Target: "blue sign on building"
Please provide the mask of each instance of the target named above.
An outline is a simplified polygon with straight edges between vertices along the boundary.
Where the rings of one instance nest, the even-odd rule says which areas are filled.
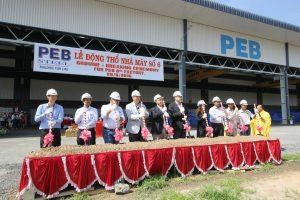
[[[244,38],[237,37],[235,38],[228,35],[222,34],[221,35],[220,39],[221,41],[221,54],[227,55],[229,51],[235,50],[235,53],[237,57],[246,58],[255,59],[259,60],[261,57],[261,50],[259,42],[252,40],[248,40]]]

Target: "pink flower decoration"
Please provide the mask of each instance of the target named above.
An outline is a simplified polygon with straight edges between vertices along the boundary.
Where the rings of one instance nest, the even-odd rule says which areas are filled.
[[[191,130],[191,126],[187,124],[184,124],[184,129],[187,133],[188,132]]]
[[[256,127],[259,132],[261,132],[263,130],[263,126],[257,125]]]
[[[88,142],[89,138],[91,138],[91,132],[85,129],[85,130],[82,131],[80,137],[80,138],[84,140],[85,144]]]
[[[228,124],[225,128],[227,134],[232,134],[233,132],[233,127],[231,123],[228,123]]]
[[[147,139],[149,134],[150,134],[149,129],[148,131],[147,127],[143,127],[141,131],[141,132],[143,139],[147,140],[145,139]]]
[[[213,137],[213,128],[209,126],[208,126],[205,128],[206,132],[206,136],[209,137]]]
[[[43,143],[43,147],[51,146],[54,139],[54,135],[50,132],[48,133],[44,136]]]
[[[117,142],[121,141],[124,136],[124,135],[123,131],[118,128],[116,128],[115,131],[115,136],[114,134],[115,139]]]
[[[173,136],[174,135],[174,131],[173,127],[172,127],[169,125],[165,125],[164,127],[166,131],[169,136]]]
[[[248,131],[248,127],[244,125],[239,125],[239,129],[243,132],[244,132]]]

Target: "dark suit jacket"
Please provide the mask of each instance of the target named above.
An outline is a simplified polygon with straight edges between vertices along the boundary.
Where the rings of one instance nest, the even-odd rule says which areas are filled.
[[[184,121],[182,120],[183,116],[183,115],[180,111],[179,107],[178,106],[174,101],[173,103],[169,104],[168,109],[169,114],[172,121],[172,127],[173,127],[175,132],[179,131],[183,131],[183,127]],[[188,109],[183,103],[183,107],[185,108],[185,115],[189,114],[188,113]]]
[[[163,130],[164,126],[163,128],[164,123],[163,112],[156,106],[154,107],[152,107],[149,112],[149,118],[151,122],[151,133],[154,134],[161,134]]]

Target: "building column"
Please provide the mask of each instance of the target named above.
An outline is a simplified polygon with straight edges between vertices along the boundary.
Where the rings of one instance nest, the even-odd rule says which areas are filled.
[[[296,87],[296,91],[297,105],[299,108],[300,104],[300,84],[297,84]]]
[[[263,94],[262,89],[258,89],[257,92],[257,105],[261,104],[262,106],[263,102]]]
[[[282,120],[282,124],[288,124],[288,118],[290,115],[289,97],[288,78],[287,74],[287,70],[289,66],[289,52],[288,43],[285,43],[286,62],[286,66],[282,66],[281,68],[280,85],[281,103]]]
[[[187,99],[186,84],[186,63],[187,45],[187,21],[185,18],[183,21],[183,51],[182,51],[180,56],[181,62],[179,66],[179,89],[181,92],[183,96],[183,102],[187,103]]]
[[[201,99],[204,100],[207,104],[211,103],[209,101],[209,91],[207,86],[208,84],[208,79],[204,79],[202,80],[201,81]]]
[[[16,107],[23,109],[21,110],[29,111],[30,107],[27,103],[30,99],[30,78],[26,77],[19,76],[14,78],[14,99],[15,99],[17,103]],[[21,47],[16,47],[16,52],[15,69],[16,71],[29,72],[31,71],[31,59],[32,49],[29,47],[25,47],[19,46]]]

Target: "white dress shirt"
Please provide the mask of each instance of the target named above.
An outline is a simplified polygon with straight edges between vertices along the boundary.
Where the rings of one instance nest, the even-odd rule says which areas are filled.
[[[87,108],[83,106],[84,107],[78,108],[75,114],[75,120],[74,120],[76,124],[77,124],[79,129],[89,129],[94,128],[96,127],[96,123],[98,119],[98,112],[96,108],[90,106]],[[84,116],[86,120],[86,125],[84,121],[84,120]]]
[[[107,115],[108,111],[112,109],[113,107],[113,105],[111,104],[106,104],[108,105],[103,105],[101,108],[101,117],[103,120],[103,126],[108,129],[114,129],[120,126],[120,118],[125,119],[125,117],[122,108],[119,106],[115,107],[115,109],[114,109],[110,112],[108,116]],[[116,119],[117,118],[119,119]]]
[[[209,109],[210,122],[213,123],[223,123],[223,117],[225,117],[225,114],[222,108],[220,107],[218,107],[218,108],[214,106]]]

